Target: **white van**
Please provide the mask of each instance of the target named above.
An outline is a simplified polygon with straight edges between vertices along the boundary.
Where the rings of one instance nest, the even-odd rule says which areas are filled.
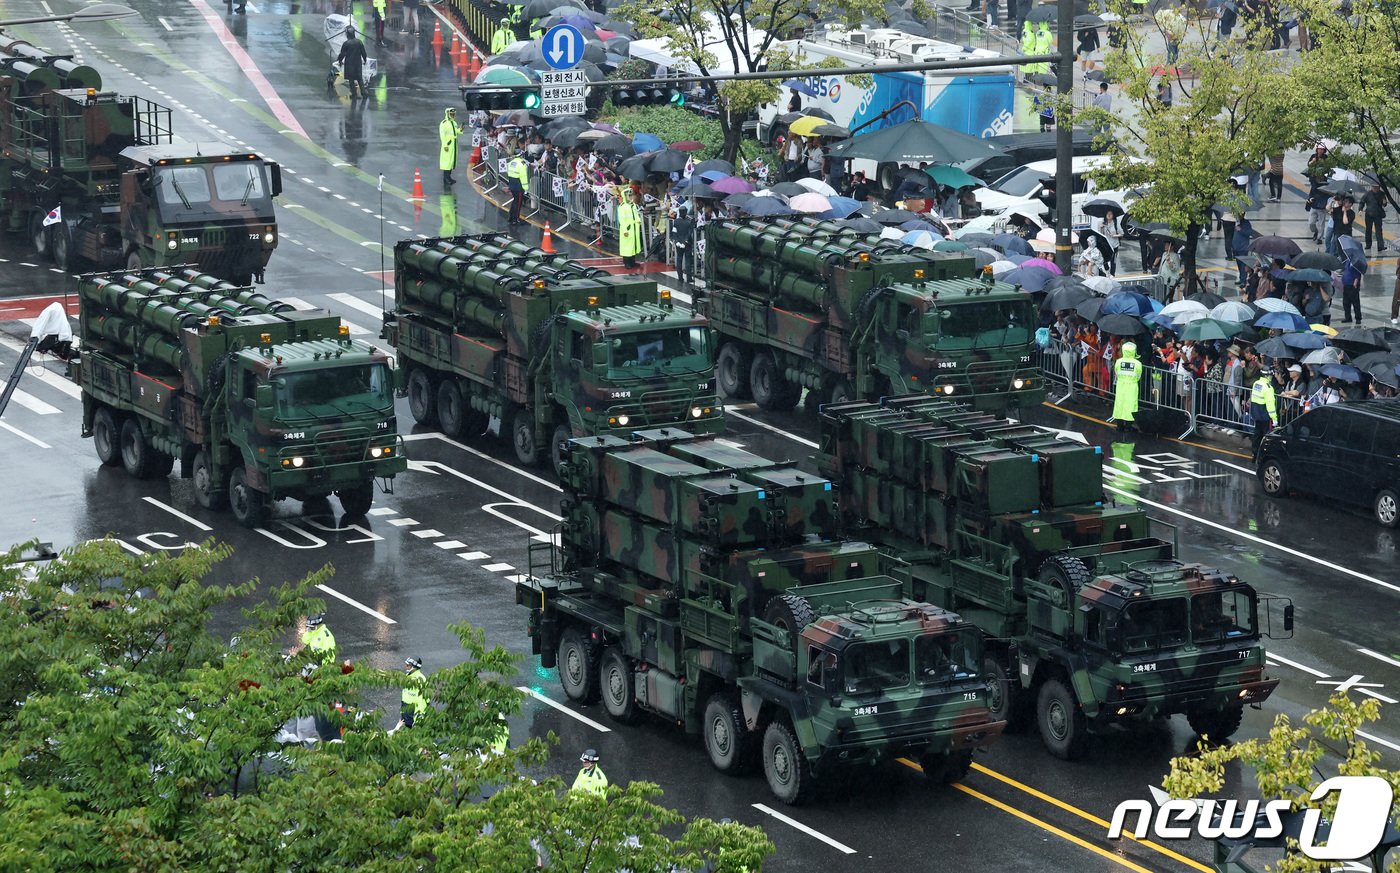
[[[1056,161],[1052,159],[1025,164],[1003,175],[987,187],[976,189],[973,194],[982,210],[982,216],[964,222],[967,230],[998,232],[1004,229],[1008,213],[1013,210],[1048,221],[1050,209],[1038,198],[1046,189],[1046,181],[1053,181],[1056,171]],[[1080,211],[1084,203],[1098,196],[1124,203],[1124,192],[1096,190],[1096,185],[1085,175],[1090,171],[1108,166],[1112,158],[1106,155],[1073,156],[1071,166],[1073,177],[1073,227],[1079,229],[1088,228],[1090,218]]]

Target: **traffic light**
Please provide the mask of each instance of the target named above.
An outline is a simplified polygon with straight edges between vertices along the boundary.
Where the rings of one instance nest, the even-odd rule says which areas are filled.
[[[667,104],[680,108],[685,104],[685,95],[681,88],[660,83],[654,83],[647,85],[617,88],[612,94],[612,102],[617,107]]]
[[[496,111],[523,108],[529,110],[539,109],[541,102],[539,90],[513,90],[507,87],[469,86],[460,89],[467,110],[487,110]]]

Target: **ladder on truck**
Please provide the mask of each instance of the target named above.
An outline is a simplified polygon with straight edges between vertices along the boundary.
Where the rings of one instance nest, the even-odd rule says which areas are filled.
[[[31,335],[22,350],[18,361],[0,396],[0,416],[1,418],[17,386],[18,381],[39,342],[39,336]]]

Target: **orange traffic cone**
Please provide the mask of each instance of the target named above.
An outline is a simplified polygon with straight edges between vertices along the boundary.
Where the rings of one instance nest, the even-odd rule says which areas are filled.
[[[421,170],[416,167],[410,200],[415,201],[423,201],[425,198],[421,174]]]
[[[482,151],[481,146],[478,144],[474,146],[469,159],[469,167],[474,168],[481,164],[482,160]]]
[[[480,71],[480,64],[476,52],[469,46],[464,53],[468,58],[468,77],[474,80]]]
[[[549,221],[546,221],[540,248],[542,252],[552,254],[556,252],[552,237],[552,231]]]
[[[440,49],[444,43],[441,31],[440,20],[434,20],[434,32],[431,41],[432,46],[436,49]]]
[[[457,35],[454,29],[451,40],[449,54],[455,63],[460,55],[461,49]]]

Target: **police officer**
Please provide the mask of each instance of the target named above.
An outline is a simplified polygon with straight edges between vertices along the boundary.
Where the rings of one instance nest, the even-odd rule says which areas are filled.
[[[493,55],[501,54],[507,48],[515,42],[515,35],[507,20],[501,20],[498,25],[492,36],[491,51]]]
[[[686,206],[681,206],[675,219],[671,221],[669,230],[670,236],[675,252],[675,264],[679,280],[684,291],[689,289],[694,277],[694,268],[695,222]]]
[[[623,259],[624,266],[630,270],[637,267],[636,257],[642,250],[642,218],[640,208],[637,204],[637,194],[629,189],[617,209],[617,219],[619,231],[619,253]]]
[[[376,37],[376,45],[384,48],[387,44],[384,39],[385,24],[387,17],[387,0],[373,0],[372,6]]]
[[[422,662],[420,658],[410,657],[405,660],[405,670],[408,680],[401,692],[401,713],[399,726],[412,728],[416,719],[427,710],[428,700],[424,690],[426,680],[421,670]]]
[[[323,666],[334,664],[337,657],[337,648],[335,639],[325,622],[325,613],[309,616],[306,620],[306,634],[304,644],[308,653],[316,664]]]
[[[1132,425],[1138,408],[1139,386],[1143,367],[1137,356],[1137,348],[1135,343],[1130,341],[1123,343],[1120,351],[1121,356],[1115,365],[1115,397],[1112,418],[1120,431]]]
[[[529,190],[529,175],[528,165],[522,152],[518,149],[508,162],[506,170],[507,184],[512,196],[512,201],[510,209],[509,225],[513,227],[526,223],[521,219],[521,213],[525,197]]]
[[[590,792],[601,796],[605,795],[609,783],[607,778],[598,766],[599,756],[595,750],[590,748],[583,752],[580,759],[582,766],[571,787],[572,791]]]
[[[462,126],[456,121],[456,108],[449,107],[444,110],[444,116],[439,126],[440,150],[440,166],[443,176],[443,183],[446,188],[456,183],[451,173],[455,169],[458,151],[457,140],[462,131]]]
[[[1277,426],[1276,394],[1272,383],[1272,371],[1264,367],[1251,388],[1250,401],[1250,413],[1254,426],[1251,438],[1253,454],[1257,458],[1262,440],[1270,429]]]

